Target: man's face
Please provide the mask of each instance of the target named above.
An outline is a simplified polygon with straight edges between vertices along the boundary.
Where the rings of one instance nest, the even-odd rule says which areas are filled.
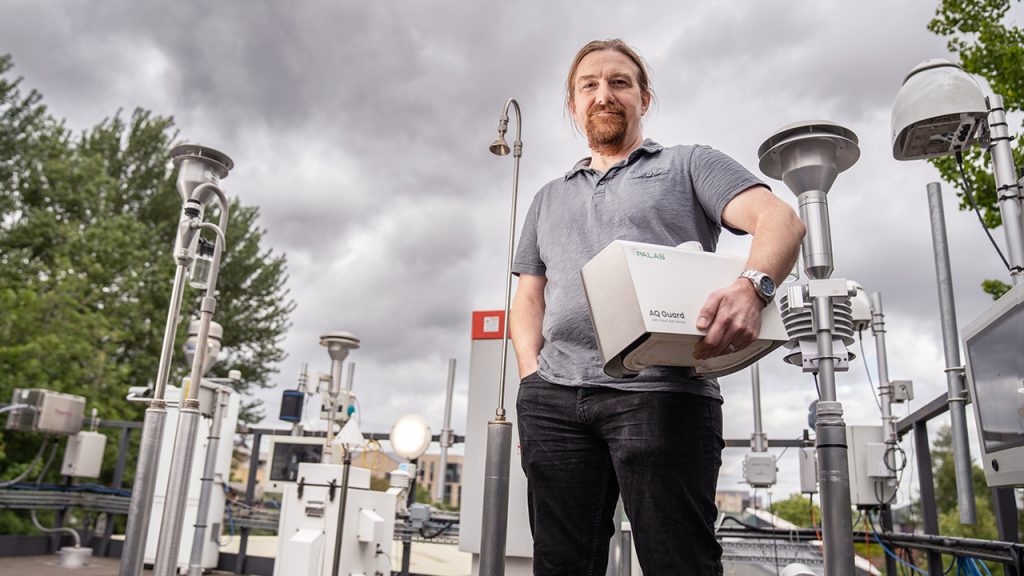
[[[587,136],[590,148],[596,152],[613,153],[619,150],[623,145],[639,138],[641,133],[641,117],[647,111],[650,95],[641,92],[638,81],[639,69],[628,57],[615,50],[600,50],[589,54],[581,61],[574,79],[574,92],[571,107],[574,120]]]

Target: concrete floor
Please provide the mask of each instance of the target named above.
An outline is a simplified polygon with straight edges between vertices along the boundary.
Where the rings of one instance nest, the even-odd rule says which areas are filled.
[[[88,566],[78,569],[68,569],[58,566],[56,554],[51,556],[37,556],[7,557],[0,559],[0,576],[69,576],[73,574],[77,576],[117,576],[119,567],[119,560],[115,558],[93,558]],[[147,570],[143,574],[151,574],[151,571]]]
[[[119,571],[119,558],[92,557],[88,566],[78,569],[68,569],[57,566],[57,555],[46,556],[25,556],[0,558],[0,576],[117,576]],[[415,543],[412,548],[410,567],[412,573],[425,574],[436,576],[469,576],[471,569],[471,555],[459,552],[456,546],[427,543]],[[277,546],[277,538],[273,536],[255,536],[250,538],[249,553],[256,556],[274,557]],[[399,570],[402,550],[400,542],[395,542],[391,556],[393,570]],[[237,542],[233,542],[224,548],[225,552],[237,553]],[[206,572],[207,575],[230,574],[230,572]],[[152,570],[145,570],[143,574],[151,576]]]

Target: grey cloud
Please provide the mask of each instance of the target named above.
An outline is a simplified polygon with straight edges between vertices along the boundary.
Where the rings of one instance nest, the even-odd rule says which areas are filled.
[[[317,337],[332,328],[353,331],[365,344],[352,354],[365,428],[382,432],[401,413],[421,411],[438,427],[448,356],[459,359],[456,406],[465,408],[471,310],[501,308],[512,161],[487,154],[501,106],[512,95],[523,105],[525,146],[520,185],[520,222],[534,192],[585,154],[585,142],[569,130],[562,107],[564,74],[574,51],[587,40],[620,35],[636,45],[652,62],[661,105],[647,125],[648,134],[666,144],[700,141],[726,150],[756,172],[756,146],[780,124],[822,115],[848,125],[859,133],[864,156],[855,168],[839,177],[831,197],[837,272],[884,294],[891,323],[891,374],[919,381],[919,405],[944,389],[924,186],[936,173],[922,163],[898,164],[887,156],[888,108],[905,72],[924,57],[946,54],[941,41],[924,29],[934,7],[874,1],[839,5],[804,2],[615,5],[535,4],[496,6],[454,2],[302,3],[258,2],[176,3],[90,2],[67,3],[6,0],[0,28],[0,52],[11,52],[18,71],[74,129],[87,127],[120,108],[146,107],[176,117],[183,139],[221,147],[238,165],[226,183],[229,193],[259,207],[269,246],[289,256],[292,294],[298,304],[277,383],[291,388],[302,362],[321,372],[330,365]],[[952,191],[947,191],[947,212],[962,325],[987,304],[976,283],[1001,274],[975,221],[953,209]],[[771,437],[795,437],[802,428],[814,381],[774,355],[761,368]],[[723,378],[730,437],[747,437],[751,428],[748,375]],[[866,376],[860,363],[838,378],[850,418],[871,419],[873,404],[865,397]],[[273,423],[280,390],[261,392]],[[722,247],[742,252],[745,239],[729,239]],[[782,183],[771,182],[779,195],[796,204]],[[731,471],[742,454],[730,450],[726,464]],[[457,430],[466,415],[456,411]]]

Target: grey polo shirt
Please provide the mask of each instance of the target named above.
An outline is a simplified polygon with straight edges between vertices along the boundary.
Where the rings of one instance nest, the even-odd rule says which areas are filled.
[[[615,239],[674,246],[687,241],[699,241],[706,252],[715,250],[722,226],[721,215],[726,204],[739,193],[762,182],[727,155],[706,146],[677,146],[666,148],[648,139],[637,150],[602,174],[589,167],[590,157],[580,161],[562,178],[551,181],[537,193],[528,212],[513,265],[514,274],[544,275],[547,280],[544,292],[545,308],[542,331],[544,341],[539,358],[539,374],[550,382],[571,386],[602,386],[624,390],[683,391],[721,399],[717,381],[693,379],[690,369],[674,367],[651,367],[632,379],[615,379],[604,374],[580,275],[582,266]]]

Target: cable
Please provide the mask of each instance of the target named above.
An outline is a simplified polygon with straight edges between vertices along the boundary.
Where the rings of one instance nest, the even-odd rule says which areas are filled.
[[[865,518],[864,525],[866,553],[867,558],[870,562],[871,555],[870,550],[870,541],[869,536],[867,530],[867,523]]]
[[[57,440],[55,437],[52,441],[52,446],[50,454],[36,479],[35,484],[39,485],[51,466],[59,445]]]
[[[11,404],[0,409],[0,414],[12,411],[23,409],[35,408],[31,405],[27,404]]]
[[[430,535],[425,534],[425,527],[421,527],[419,531],[421,536],[427,539],[432,539],[440,535],[446,531],[455,524],[454,520],[448,522],[434,533]]]
[[[44,440],[41,444],[39,450],[27,468],[23,472],[13,479],[1,482],[0,483],[0,488],[4,488],[15,485],[25,479],[32,471],[41,459],[46,448],[47,442]]]
[[[776,539],[773,537],[772,542],[775,559],[776,576],[779,576],[780,572],[777,545]],[[775,518],[773,510],[773,505],[771,496],[771,492],[766,490],[766,493],[768,497],[769,509],[769,513],[772,517],[772,521],[773,529],[775,526]]]
[[[881,403],[874,386],[869,367],[867,363],[862,334],[863,329],[858,330],[858,338],[861,354],[861,356],[869,383],[872,395],[881,414],[882,410]]]
[[[235,535],[235,527],[233,515],[231,508],[233,502],[227,501],[225,504],[225,510],[227,514],[229,526],[230,535],[227,542],[222,543],[219,538],[219,534],[217,542],[219,547],[222,548],[231,544]],[[222,485],[226,497],[230,495],[230,491],[226,483]]]
[[[817,395],[819,402],[821,399],[821,395],[820,388],[817,377],[817,373],[812,373],[814,379]]]
[[[874,526],[873,522],[868,513],[867,518],[871,531],[875,537],[876,540],[885,552],[888,555],[900,563],[925,576],[928,576],[928,573],[900,558],[887,547],[882,541]]]
[[[979,560],[975,558],[972,558],[976,568],[979,565],[983,568],[987,576],[992,576],[992,574],[990,570],[984,562]]]
[[[73,537],[75,544],[74,543],[75,548],[81,547],[81,542],[80,537],[77,532],[73,529],[65,527],[57,528],[46,528],[41,525],[36,514],[36,510],[30,510],[30,515],[33,525],[39,530],[45,533],[50,533],[67,532]]]
[[[378,556],[382,555],[386,558],[388,562],[389,568],[391,567],[393,563],[391,559],[390,555],[385,552],[384,551],[379,543],[378,543],[375,551],[375,555]]]
[[[813,492],[809,496],[810,504],[809,508],[812,527],[814,528],[816,538],[819,542],[819,546],[823,548],[823,541],[815,519],[814,515]]]
[[[985,221],[973,197],[972,188],[965,174],[962,153],[958,150],[955,155],[958,167],[961,175],[965,190],[965,195],[978,218],[989,240],[999,256],[1007,270],[1013,270],[1003,253],[991,234],[989,228],[986,226]]]

